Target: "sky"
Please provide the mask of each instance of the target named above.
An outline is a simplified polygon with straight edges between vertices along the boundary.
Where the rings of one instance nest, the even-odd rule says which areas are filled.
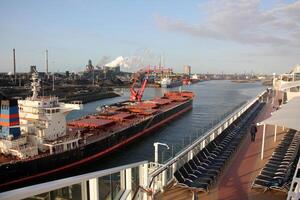
[[[134,71],[143,66],[158,64],[161,59],[164,66],[173,68],[177,72],[183,72],[183,65],[191,65],[193,73],[252,73],[284,73],[300,62],[300,1],[284,0],[197,0],[182,1],[170,0],[117,0],[113,1],[91,0],[28,0],[24,1],[16,0],[0,0],[0,72],[8,72],[13,70],[12,49],[16,48],[17,71],[28,72],[31,65],[36,65],[39,71],[45,71],[45,50],[48,49],[49,55],[49,71],[56,72],[75,71],[83,71],[89,59],[95,64],[101,65],[111,61],[120,56],[128,59],[130,68],[124,68],[125,71]]]

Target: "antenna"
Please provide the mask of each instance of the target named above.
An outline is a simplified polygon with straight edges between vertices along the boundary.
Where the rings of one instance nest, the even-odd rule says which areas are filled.
[[[95,74],[94,69],[93,67],[92,71],[93,69],[92,73],[93,79],[92,78],[93,82],[93,87],[95,84],[95,76],[94,72]]]
[[[162,56],[160,55],[159,65],[159,69],[161,69]]]
[[[49,74],[48,67],[48,51],[46,48],[45,57],[45,62],[46,74],[48,75]]]
[[[55,73],[53,73],[52,78],[52,91],[56,90],[55,89],[54,87]]]
[[[16,85],[16,64],[15,53],[15,49],[13,49],[13,61],[14,75],[14,82]]]

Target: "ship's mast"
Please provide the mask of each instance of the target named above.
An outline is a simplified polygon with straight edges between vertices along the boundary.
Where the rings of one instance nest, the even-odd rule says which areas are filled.
[[[33,70],[32,73],[32,81],[31,85],[32,89],[31,87],[32,95],[32,100],[36,100],[38,96],[38,92],[40,91],[40,81],[38,77],[38,74],[36,70]]]

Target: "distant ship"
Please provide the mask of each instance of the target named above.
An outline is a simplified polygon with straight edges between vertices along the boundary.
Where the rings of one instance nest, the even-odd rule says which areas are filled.
[[[160,84],[162,88],[170,88],[175,87],[182,86],[182,80],[173,79],[168,77],[163,77],[160,83]]]
[[[193,74],[191,77],[190,81],[192,82],[190,83],[196,83],[200,82],[200,79],[198,75],[197,74]]]
[[[188,85],[200,82],[200,79],[197,74],[192,75],[190,78],[189,76],[184,78],[183,79],[182,81],[183,85]]]
[[[40,87],[39,81],[37,73],[32,73],[32,89],[33,95],[25,100],[5,99],[1,100],[0,122],[2,127],[0,131],[0,189],[10,186],[17,183],[25,183],[28,181],[54,173],[72,168],[96,159],[108,154],[136,140],[160,127],[193,108],[192,107],[194,93],[186,91],[165,93],[163,97],[145,101],[141,101],[142,96],[146,81],[143,84],[142,92],[132,89],[132,95],[130,100],[102,107],[97,113],[66,123],[66,116],[70,111],[81,109],[82,105],[78,102],[68,104],[59,102],[57,97],[40,97],[38,94]]]

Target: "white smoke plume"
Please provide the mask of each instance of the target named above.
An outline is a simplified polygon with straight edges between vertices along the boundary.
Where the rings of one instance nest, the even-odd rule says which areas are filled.
[[[98,65],[99,67],[103,66],[110,67],[116,67],[118,66],[135,71],[135,70],[143,68],[150,65],[156,65],[160,62],[159,61],[160,56],[155,55],[152,51],[146,48],[139,48],[141,49],[137,49],[133,56],[129,56],[125,57],[121,56],[117,57],[117,58],[110,62],[108,62],[106,61],[110,58],[108,56],[102,57],[102,58]],[[102,62],[105,61],[107,62]]]
[[[116,67],[118,66],[127,68],[129,66],[128,63],[128,59],[126,56],[125,58],[122,56],[117,57],[115,60],[114,60],[110,62],[105,64],[104,66],[107,67]]]

